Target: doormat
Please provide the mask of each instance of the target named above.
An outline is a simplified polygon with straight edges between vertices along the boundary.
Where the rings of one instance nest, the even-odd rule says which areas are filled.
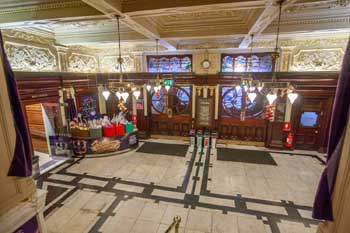
[[[185,157],[188,150],[189,145],[174,144],[160,143],[150,142],[146,142],[136,151],[139,152],[143,153],[156,154],[172,156]]]
[[[232,148],[218,148],[217,151],[217,160],[224,161],[229,161],[247,163],[271,165],[277,166],[277,164],[270,154],[269,152],[256,150],[230,149]]]

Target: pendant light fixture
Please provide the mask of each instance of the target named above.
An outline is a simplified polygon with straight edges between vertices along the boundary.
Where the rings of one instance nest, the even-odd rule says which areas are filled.
[[[125,91],[123,91],[121,95],[122,98],[124,102],[126,102],[129,96],[129,93]]]
[[[133,90],[133,94],[136,99],[138,99],[140,96],[141,92],[139,90],[135,90],[134,92]]]
[[[147,84],[146,87],[147,91],[150,91],[152,87],[150,84]]]
[[[119,66],[119,82],[120,86],[124,86],[123,79],[123,68],[122,70],[123,59],[121,53],[121,43],[120,26],[120,17],[121,16],[117,15],[117,21],[118,39],[118,61],[117,59]],[[124,90],[121,93],[121,98],[122,98],[124,102],[126,102],[129,96],[129,94],[126,89],[122,89]],[[130,84],[127,85],[130,86]]]
[[[103,97],[104,95],[105,100],[109,100],[108,99],[110,95],[110,91],[105,88],[102,92]]]
[[[121,100],[122,96],[121,92],[118,90],[116,93],[117,98],[120,100]]]
[[[249,94],[248,92],[248,97],[251,102],[253,103],[257,96],[258,95],[254,92],[250,92]]]
[[[241,86],[240,85],[236,85],[235,89],[237,93],[241,90]]]
[[[289,93],[287,94],[288,98],[292,105],[294,102],[298,97],[298,94],[294,92]]]
[[[276,94],[272,92],[270,92],[266,97],[270,105],[274,104],[273,103],[277,98],[277,94]]]
[[[170,87],[169,85],[165,85],[165,88],[167,92],[169,91]]]

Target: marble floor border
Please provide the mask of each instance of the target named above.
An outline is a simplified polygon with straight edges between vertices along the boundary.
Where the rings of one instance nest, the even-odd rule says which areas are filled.
[[[100,228],[109,217],[114,215],[113,211],[121,201],[133,198],[142,198],[151,200],[157,203],[174,203],[179,204],[186,208],[196,209],[197,208],[205,208],[209,210],[216,210],[225,214],[234,213],[254,216],[265,224],[270,226],[272,233],[280,233],[278,223],[282,221],[296,222],[303,223],[305,227],[319,224],[317,220],[305,218],[301,216],[298,210],[306,210],[311,212],[312,208],[308,206],[298,205],[291,201],[286,200],[276,201],[245,197],[239,194],[235,195],[227,195],[210,192],[207,188],[207,184],[209,177],[209,170],[212,165],[210,161],[210,149],[204,150],[197,150],[197,148],[189,147],[191,155],[189,162],[188,160],[184,179],[181,185],[175,188],[158,185],[152,183],[144,183],[127,180],[115,177],[111,178],[95,176],[85,173],[81,174],[77,173],[67,172],[68,168],[80,163],[84,158],[77,159],[73,162],[67,162],[56,169],[56,174],[67,175],[75,178],[70,181],[50,179],[51,172],[40,177],[40,181],[37,186],[43,186],[44,182],[54,183],[59,185],[72,186],[73,188],[66,193],[58,200],[45,210],[45,215],[49,215],[55,208],[59,208],[63,206],[63,202],[76,191],[85,189],[94,190],[98,193],[103,192],[114,194],[117,197],[105,212],[98,214],[99,218],[89,232],[99,232]],[[281,214],[249,209],[246,206],[250,203],[261,204],[283,208],[287,214]],[[200,197],[204,197],[232,201],[232,206],[208,203],[200,201]],[[127,191],[115,188],[117,183],[143,188],[142,192],[137,192]],[[156,190],[167,191],[174,194],[185,194],[182,199],[175,197],[168,197],[151,194]],[[102,186],[80,183],[81,179],[90,179],[98,181],[105,181],[106,185]],[[200,192],[196,192],[199,188]]]

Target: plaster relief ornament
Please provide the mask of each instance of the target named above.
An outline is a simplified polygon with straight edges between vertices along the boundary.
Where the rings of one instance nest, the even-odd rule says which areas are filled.
[[[120,72],[120,65],[117,61],[117,56],[106,56],[102,58],[101,65],[101,71],[104,72]],[[124,56],[122,57],[123,61],[122,66],[122,71],[125,72],[131,72],[135,71],[134,63],[134,59],[129,56]]]
[[[93,56],[78,54],[72,54],[69,58],[69,62],[68,60],[69,65],[68,70],[74,72],[96,72],[98,67],[97,61]]]
[[[302,50],[294,56],[293,63],[291,69],[297,71],[323,71],[340,70],[342,58],[343,54],[342,49],[325,49],[323,50]]]
[[[13,70],[32,71],[53,71],[57,70],[57,65],[55,56],[51,53],[49,49],[17,44],[10,43],[6,43],[5,46],[6,53],[8,57],[9,61],[11,65]]]

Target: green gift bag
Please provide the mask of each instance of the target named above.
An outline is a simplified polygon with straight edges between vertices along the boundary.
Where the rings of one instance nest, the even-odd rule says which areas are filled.
[[[133,123],[130,122],[126,124],[125,127],[126,133],[130,133],[134,131],[134,127]]]

